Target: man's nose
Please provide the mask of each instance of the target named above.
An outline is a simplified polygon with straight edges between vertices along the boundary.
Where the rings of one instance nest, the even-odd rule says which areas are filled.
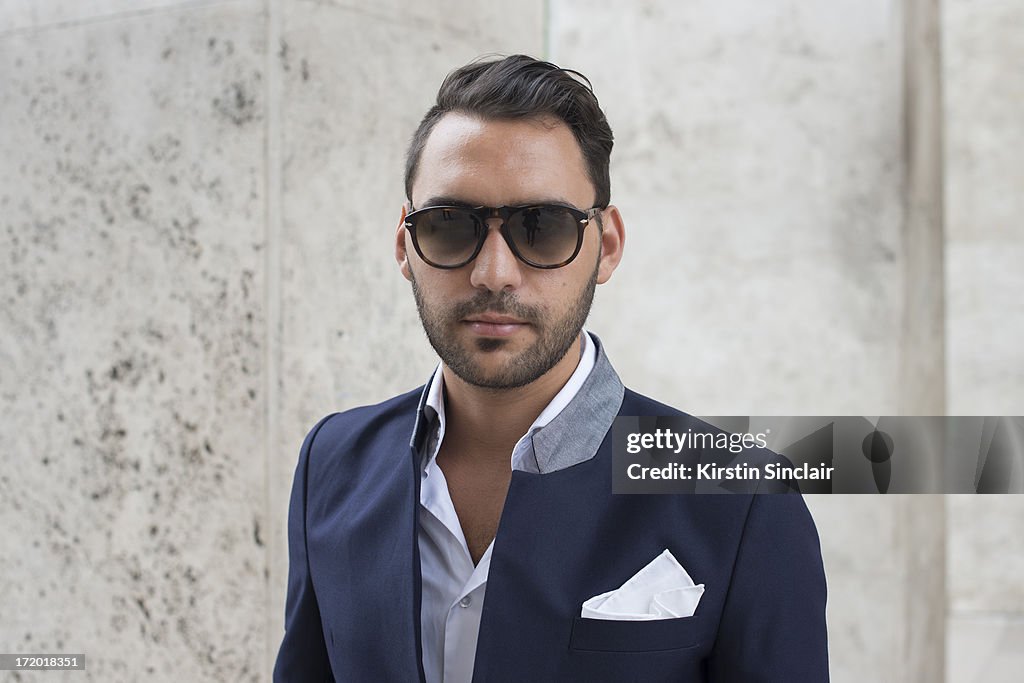
[[[484,288],[495,292],[517,289],[521,283],[521,263],[513,253],[500,232],[501,221],[498,217],[487,221],[489,233],[479,253],[472,263],[471,284],[477,288]]]

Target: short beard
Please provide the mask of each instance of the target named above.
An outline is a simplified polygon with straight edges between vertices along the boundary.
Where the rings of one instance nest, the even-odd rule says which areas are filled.
[[[563,359],[581,332],[591,309],[596,288],[599,264],[599,260],[586,285],[563,319],[555,321],[545,321],[542,308],[521,304],[513,293],[482,290],[472,299],[439,311],[428,309],[414,275],[410,278],[418,312],[429,342],[446,366],[465,382],[476,387],[497,390],[513,389],[530,384],[545,374]],[[468,316],[487,312],[510,315],[533,325],[539,337],[531,346],[514,357],[502,368],[488,375],[474,359],[472,351],[462,347],[449,331]],[[476,351],[486,353],[496,351],[507,343],[504,339],[482,338],[475,341]]]

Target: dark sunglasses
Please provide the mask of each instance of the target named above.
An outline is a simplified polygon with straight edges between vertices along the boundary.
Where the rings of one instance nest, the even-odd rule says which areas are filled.
[[[593,216],[601,211],[598,206],[585,211],[561,205],[532,205],[528,206],[497,207],[433,206],[410,212],[405,219],[405,227],[409,230],[415,250],[423,261],[436,268],[453,269],[466,265],[478,255],[489,233],[486,221],[493,218],[501,218],[500,232],[513,254],[521,261],[535,268],[550,269],[562,267],[572,262],[580,252],[585,229]]]

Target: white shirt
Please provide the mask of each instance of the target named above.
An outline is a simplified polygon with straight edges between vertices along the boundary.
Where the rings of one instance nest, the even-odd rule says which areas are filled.
[[[420,491],[420,527],[418,537],[422,579],[421,627],[422,633],[422,658],[427,683],[468,683],[472,677],[476,647],[493,545],[493,540],[475,568],[442,471],[435,461],[445,434],[445,409],[443,397],[443,377],[440,364],[431,378],[425,405],[435,411],[438,419],[435,437],[427,444]],[[580,361],[570,378],[518,441],[511,455],[511,469],[530,470],[522,464],[535,459],[532,436],[559,414],[577,394],[596,363],[596,348],[588,333],[583,333]]]

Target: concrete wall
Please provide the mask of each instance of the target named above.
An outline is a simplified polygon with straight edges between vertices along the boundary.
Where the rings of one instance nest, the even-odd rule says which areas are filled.
[[[151,11],[111,2],[84,16],[82,3],[21,3],[0,15],[0,182],[2,337],[0,344],[3,462],[0,484],[0,591],[5,595],[0,639],[6,652],[80,652],[89,656],[83,681],[136,680],[147,677],[184,680],[261,679],[265,667],[267,565],[266,332],[266,20],[258,2],[192,3]]]
[[[623,270],[599,296],[593,327],[600,330],[621,373],[641,389],[698,414],[942,414],[943,404],[941,143],[936,4],[888,0],[818,3],[795,0],[767,3],[735,2],[640,3],[626,13],[619,2],[552,2],[552,57],[590,74],[616,128],[619,149],[613,164],[613,194],[631,228]],[[809,500],[821,534],[830,590],[831,669],[833,681],[937,681],[943,676],[945,526],[942,499],[925,497],[864,498],[839,496]],[[604,49],[594,50],[590,38],[598,36]]]
[[[591,322],[628,385],[695,413],[1019,414],[1024,410],[1021,275],[1024,100],[1019,3],[917,0],[635,3],[530,0],[509,9],[499,2],[355,3],[327,0],[0,0],[0,403],[0,596],[0,651],[85,651],[90,661],[82,680],[266,680],[281,633],[286,570],[284,517],[297,448],[306,429],[324,413],[382,399],[423,382],[434,361],[390,252],[400,204],[404,145],[446,71],[486,51],[542,54],[590,75],[616,133],[612,192],[628,223],[627,257],[610,285],[600,288]],[[829,573],[833,681],[936,681],[1006,680],[1024,641],[1024,548],[1019,531],[1024,506],[1012,498],[832,498],[812,499]]]
[[[1024,148],[1024,5],[1020,2],[948,0],[943,5],[946,186],[946,262],[948,411],[952,414],[1024,415],[1024,208],[1024,162],[1019,151]],[[949,616],[948,665],[951,680],[970,682],[1019,680],[1024,664],[1024,496],[975,498],[956,496],[947,499]]]

